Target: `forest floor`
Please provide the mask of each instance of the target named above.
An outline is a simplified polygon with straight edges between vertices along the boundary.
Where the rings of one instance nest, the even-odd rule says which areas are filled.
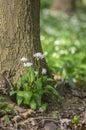
[[[40,110],[36,111],[33,111],[33,110],[21,107],[18,106],[14,103],[7,97],[5,99],[5,102],[11,106],[13,107],[14,113],[3,111],[5,110],[0,110],[3,112],[0,112],[0,130],[86,130],[86,90],[83,89],[85,88],[77,87],[74,89],[73,89],[67,85],[66,84],[64,88],[63,89],[60,85],[58,88],[58,90],[61,95],[63,99],[61,104],[58,103],[58,99],[53,103],[49,103],[49,107],[46,113],[41,112]],[[74,116],[78,116],[79,117],[79,121],[77,125],[73,122]],[[5,97],[5,95],[3,96]]]

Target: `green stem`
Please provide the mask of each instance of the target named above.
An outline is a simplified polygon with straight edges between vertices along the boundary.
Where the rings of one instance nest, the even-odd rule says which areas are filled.
[[[39,78],[40,72],[40,60],[38,58],[38,71],[37,80]]]

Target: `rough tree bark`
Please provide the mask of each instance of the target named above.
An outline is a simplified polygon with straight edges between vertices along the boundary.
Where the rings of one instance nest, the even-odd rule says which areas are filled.
[[[21,57],[25,56],[29,58],[29,61],[34,63],[35,65],[36,63],[33,57],[33,54],[37,52],[42,52],[42,50],[40,42],[40,31],[39,24],[40,17],[39,19],[40,7],[40,0],[0,0],[0,73],[4,75],[5,77],[9,78],[12,82],[16,82],[17,81],[22,69],[21,68],[23,67],[19,64],[20,62]],[[44,65],[46,65],[45,61],[43,61]]]

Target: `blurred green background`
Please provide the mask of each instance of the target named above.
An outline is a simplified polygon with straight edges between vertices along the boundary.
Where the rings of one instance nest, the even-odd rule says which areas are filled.
[[[51,0],[45,1],[47,0],[41,0],[41,7],[40,18],[41,36],[41,42],[43,49],[44,53],[46,53],[46,59],[49,66],[54,72],[55,73],[63,77],[68,81],[69,81],[72,86],[73,86],[73,82],[77,82],[80,86],[82,86],[86,88],[86,0],[83,1],[83,5],[81,7],[81,3],[76,3],[75,11],[68,8],[67,11],[64,11],[60,9],[54,9],[53,11],[53,3],[57,0]]]

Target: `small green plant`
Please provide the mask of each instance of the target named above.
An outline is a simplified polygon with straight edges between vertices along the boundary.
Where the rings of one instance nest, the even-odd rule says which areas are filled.
[[[24,62],[24,67],[26,67],[26,71],[25,73],[20,75],[20,79],[18,83],[16,83],[15,87],[14,85],[14,90],[11,92],[10,93],[11,96],[15,94],[16,94],[17,104],[19,105],[23,104],[28,106],[32,109],[35,110],[39,108],[40,108],[44,111],[46,111],[47,107],[47,103],[43,103],[42,100],[44,95],[51,95],[49,96],[53,95],[58,96],[58,99],[61,100],[61,97],[54,87],[51,84],[50,86],[50,82],[55,82],[52,78],[48,78],[46,74],[47,72],[48,71],[44,68],[41,69],[41,67],[40,60],[44,58],[45,56],[46,55],[40,53],[40,52],[35,54],[34,53],[34,58],[36,58],[38,64],[38,68],[34,68],[32,63],[26,61],[28,60],[24,57],[20,60]],[[55,83],[54,85],[56,85]]]
[[[10,125],[11,123],[10,119],[8,115],[4,115],[6,116],[4,117],[7,124]]]
[[[77,125],[78,125],[79,121],[79,115],[78,117],[77,115],[73,117],[73,123]]]
[[[0,97],[0,116],[4,115],[2,114],[14,113],[13,108],[4,102],[5,98],[1,96]]]

